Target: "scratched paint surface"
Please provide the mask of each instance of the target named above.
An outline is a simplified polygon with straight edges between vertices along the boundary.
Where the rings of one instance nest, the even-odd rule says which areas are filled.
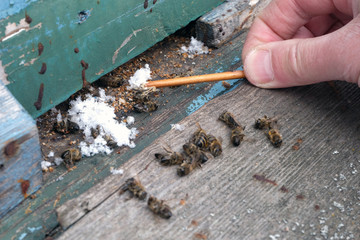
[[[1,167],[0,176],[0,219],[4,217],[8,212],[24,200],[24,196],[20,190],[19,179],[30,180],[30,186],[26,193],[31,194],[39,189],[42,183],[42,172],[40,164],[41,158],[41,153],[37,131],[35,122],[25,111],[11,95],[0,81],[0,127],[0,163]],[[11,154],[6,157],[5,149],[8,144],[14,141],[16,141],[13,146],[18,146],[18,150],[16,150]]]
[[[7,17],[15,14],[20,12],[21,10],[25,8],[32,2],[38,1],[36,0],[1,0],[0,3],[0,20]]]
[[[95,1],[91,0],[76,1],[56,0],[53,1],[35,1],[8,18],[0,20],[0,79],[8,88],[15,97],[33,117],[37,117],[51,108],[65,100],[83,86],[81,59],[88,63],[89,67],[85,72],[85,81],[92,82],[118,66],[141,53],[156,43],[219,4],[224,0],[201,0],[197,1],[177,0],[161,0],[154,3],[150,0],[146,9],[143,0],[136,0],[132,1],[122,0]],[[38,98],[41,83],[45,84],[41,109],[37,110],[34,105]],[[31,24],[25,25],[25,11],[32,20]],[[39,56],[38,49],[39,42],[43,45],[43,53]],[[45,74],[39,74],[44,62],[46,66]],[[81,13],[87,13],[86,17],[80,18]],[[74,53],[74,48],[79,48],[79,53]],[[10,29],[9,24],[15,27]]]

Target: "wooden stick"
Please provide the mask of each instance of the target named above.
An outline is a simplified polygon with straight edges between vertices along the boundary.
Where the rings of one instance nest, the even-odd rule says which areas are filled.
[[[192,76],[179,78],[169,79],[150,81],[145,84],[146,87],[155,87],[159,88],[164,87],[176,86],[206,82],[218,81],[244,78],[245,76],[243,71],[237,70],[238,71],[226,72],[219,73],[200,75]]]

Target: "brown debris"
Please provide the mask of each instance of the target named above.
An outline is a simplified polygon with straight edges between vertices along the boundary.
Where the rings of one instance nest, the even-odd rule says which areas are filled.
[[[42,63],[42,66],[40,72],[39,70],[39,74],[44,74],[46,72],[47,68],[46,63]],[[40,51],[39,49],[39,53],[40,55]]]
[[[80,62],[82,67],[86,70],[87,68],[88,70],[89,64],[84,61],[84,60],[80,60],[82,61]]]
[[[19,148],[19,145],[16,140],[9,142],[4,148],[4,153],[6,157],[10,157],[14,156],[17,152]]]
[[[290,192],[289,191],[284,185],[280,188],[280,192],[281,191],[284,193]]]
[[[296,151],[300,149],[300,146],[303,141],[301,138],[298,138],[296,143],[292,146],[292,149]]]
[[[199,224],[196,220],[192,220],[191,223],[191,225],[196,226],[200,225]]]
[[[145,0],[144,3],[144,8],[145,10],[148,6],[148,0]]]
[[[32,22],[32,18],[28,15],[26,11],[25,12],[25,22],[29,24]]]
[[[42,43],[40,43],[42,42],[38,43],[38,55],[39,57],[42,53],[44,49],[44,47]]]
[[[268,179],[263,175],[260,175],[256,174],[252,176],[254,177],[252,178],[254,178],[259,181],[272,184],[272,185],[277,186],[277,183],[275,181]]]
[[[296,196],[296,200],[304,200],[305,198],[305,196],[301,194],[300,194]]]
[[[181,199],[180,201],[180,205],[184,206],[186,204],[186,200],[185,199]]]
[[[28,196],[27,192],[30,186],[30,181],[28,180],[19,179],[18,182],[20,183],[21,191],[22,195],[23,193],[24,198],[27,198]]]
[[[222,81],[222,83],[223,87],[227,89],[231,88],[231,84],[225,81]]]
[[[42,101],[44,88],[44,84],[42,82],[40,85],[38,97],[37,101],[34,104],[35,108],[38,110],[40,110],[42,106]]]
[[[195,232],[194,237],[198,239],[207,240],[207,236],[204,234],[200,233],[196,233]]]

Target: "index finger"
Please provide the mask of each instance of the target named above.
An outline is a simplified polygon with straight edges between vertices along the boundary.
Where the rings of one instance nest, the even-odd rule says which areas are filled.
[[[344,0],[340,1],[336,0],[273,0],[255,20],[248,34],[243,51],[243,56],[246,56],[249,51],[259,45],[270,42],[283,40],[291,38],[297,32],[299,28],[305,25],[312,18],[316,16],[325,15],[339,11],[352,14],[351,5],[350,1]]]

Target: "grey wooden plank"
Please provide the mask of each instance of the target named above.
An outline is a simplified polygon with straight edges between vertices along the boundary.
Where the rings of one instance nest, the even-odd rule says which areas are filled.
[[[196,31],[198,39],[202,41],[207,45],[213,47],[218,47],[226,42],[231,40],[236,35],[250,27],[255,17],[260,12],[272,1],[270,0],[263,0],[255,2],[253,1],[245,1],[229,0],[223,4],[222,4],[206,14],[197,20],[196,27]]]
[[[179,122],[187,128],[182,132],[169,131],[157,139],[150,145],[123,165],[124,175],[113,182],[108,179],[100,187],[108,188],[107,199],[101,204],[88,213],[60,236],[59,239],[190,239],[205,236],[209,239],[329,239],[341,236],[350,239],[358,239],[360,235],[358,225],[360,209],[360,182],[358,170],[360,166],[359,147],[359,116],[360,96],[357,86],[344,83],[336,83],[337,93],[325,83],[306,87],[277,90],[258,89],[248,84],[243,84],[229,93],[211,101],[193,114]],[[181,178],[176,175],[176,169],[172,167],[163,167],[153,161],[145,171],[143,167],[153,160],[154,153],[162,151],[162,145],[167,143],[175,150],[180,150],[182,145],[196,128],[196,122],[211,133],[223,138],[223,155],[208,162],[188,176]],[[127,194],[117,195],[113,187],[121,185],[128,178],[137,175],[149,193],[166,200],[173,210],[174,216],[168,220],[161,219],[151,213],[147,208],[145,202],[134,199],[129,199]],[[285,142],[281,148],[274,148],[265,137],[264,133],[252,127],[254,120],[264,115],[278,116],[280,128]],[[225,109],[231,111],[246,128],[247,141],[243,142],[240,147],[233,147],[228,140],[229,130],[216,118]],[[262,174],[277,182],[277,186],[253,180],[253,174]],[[80,202],[86,196],[97,198],[95,191],[91,190],[74,201]],[[291,148],[300,137],[303,141],[297,151]],[[289,192],[279,191],[283,184]],[[181,199],[185,199],[185,204],[180,204]]]

